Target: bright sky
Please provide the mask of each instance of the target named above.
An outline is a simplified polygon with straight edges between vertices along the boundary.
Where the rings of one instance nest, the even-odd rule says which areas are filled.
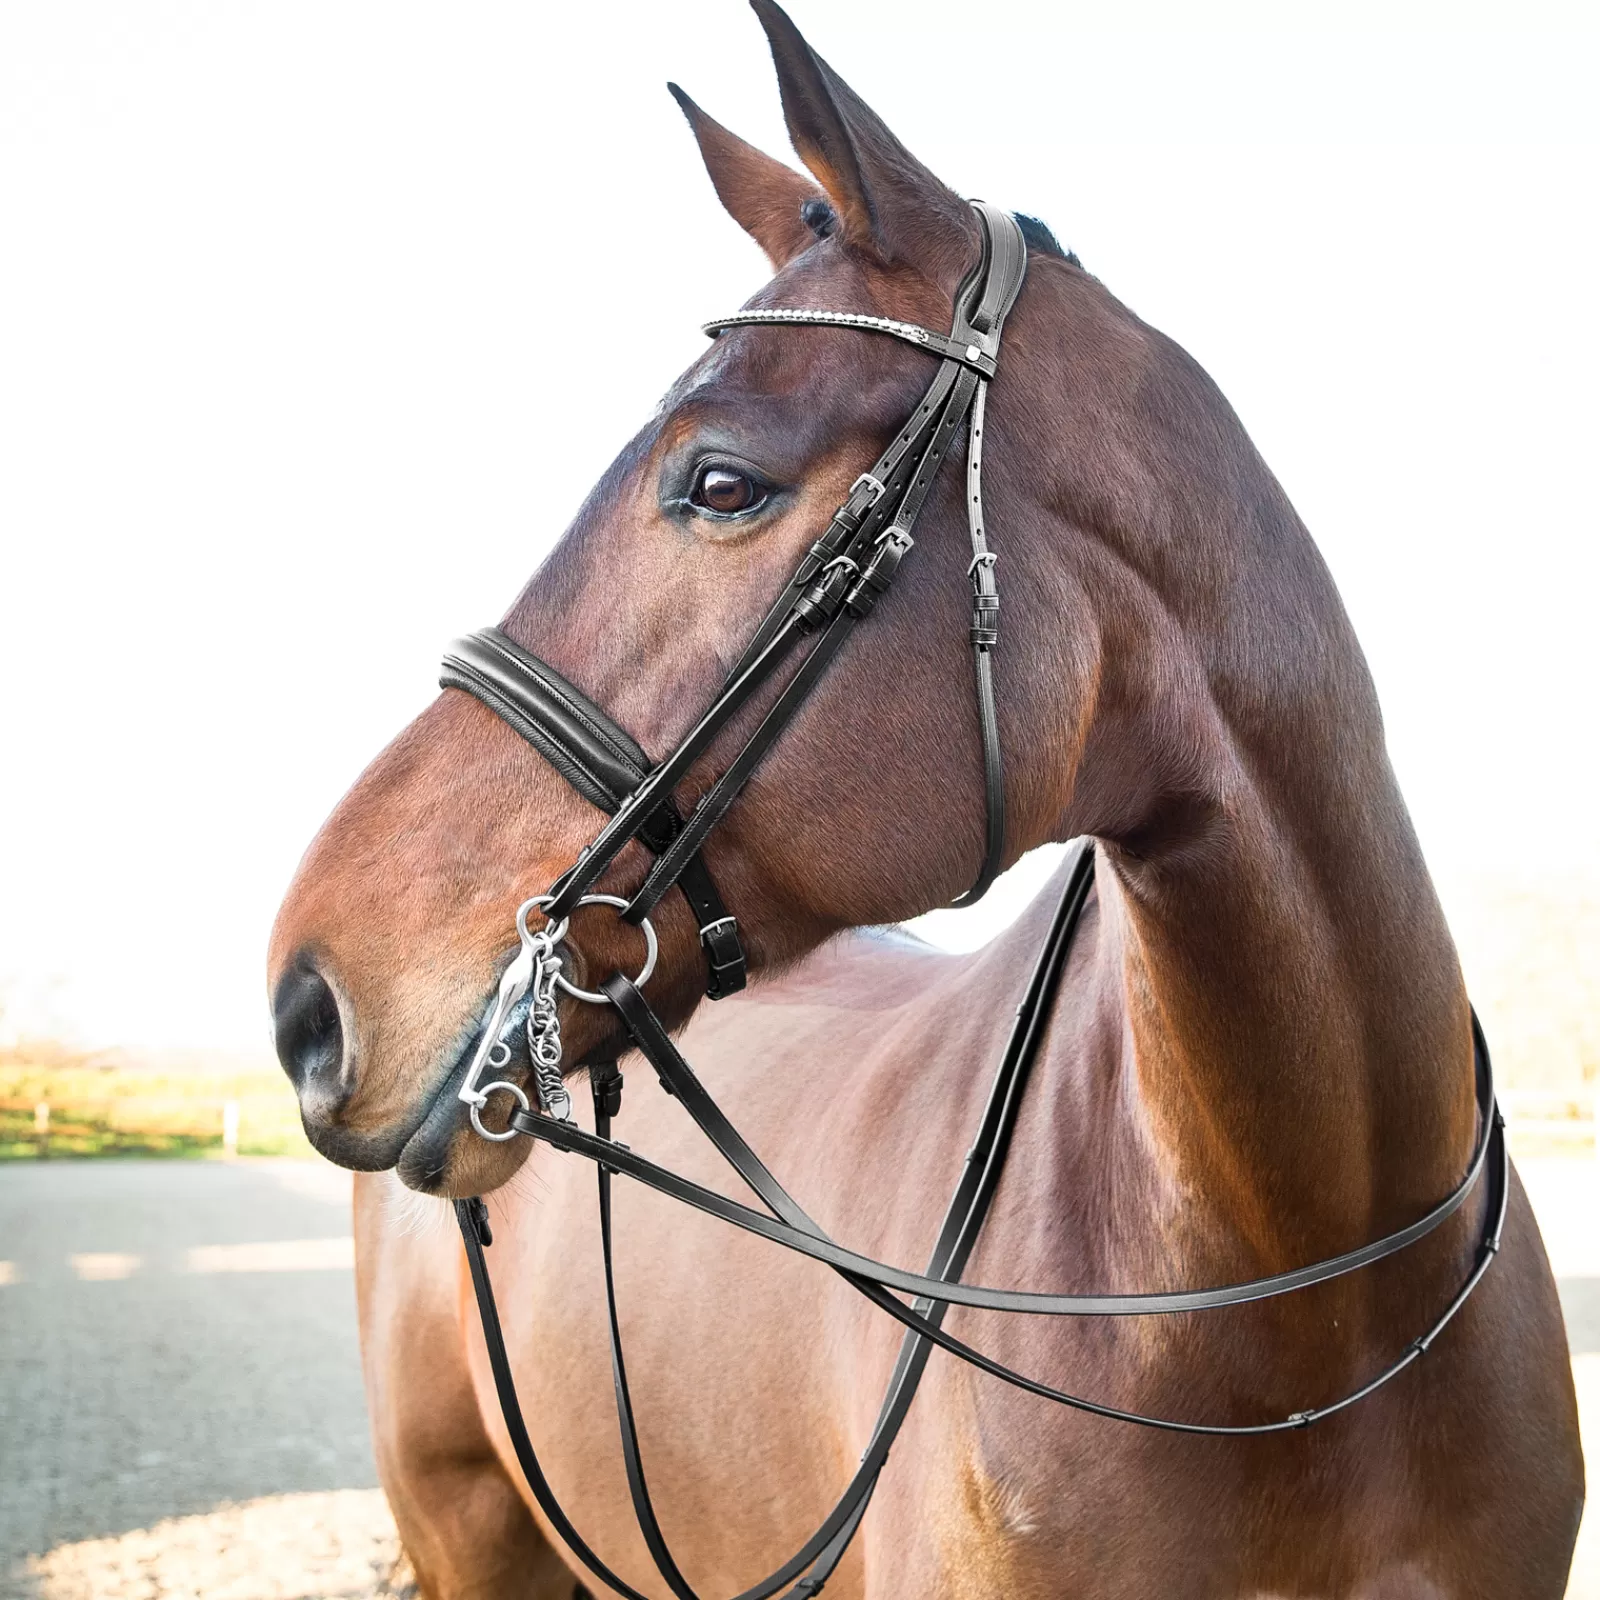
[[[787,154],[764,38],[739,0],[606,5],[61,0],[0,9],[0,396],[0,994],[12,1031],[54,1030],[87,1043],[251,1047],[264,1041],[263,952],[272,914],[302,847],[364,762],[431,697],[440,644],[499,615],[608,460],[700,346],[699,321],[735,306],[764,279],[760,256],[719,210],[665,79],[773,153]],[[793,0],[800,26],[917,153],[958,189],[1041,214],[1126,303],[1183,342],[1219,379],[1333,565],[1378,678],[1395,758],[1431,858],[1445,875],[1493,851],[1567,869],[1594,859],[1596,641],[1597,49],[1574,4],[1271,4],[985,0],[977,31],[966,7],[924,0]],[[1014,903],[1019,890],[941,934],[970,943]]]

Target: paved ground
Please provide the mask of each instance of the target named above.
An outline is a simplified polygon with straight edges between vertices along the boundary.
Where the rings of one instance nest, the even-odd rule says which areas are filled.
[[[104,1161],[0,1165],[0,1258],[7,1262],[0,1297],[0,1593],[18,1558],[67,1542],[149,1526],[161,1519],[285,1491],[356,1489],[376,1486],[361,1386],[349,1252],[349,1178],[331,1167],[295,1162]]]
[[[348,1176],[320,1163],[129,1162],[0,1164],[0,1598],[177,1600],[180,1595],[255,1600],[383,1594],[394,1538],[375,1480],[362,1397],[350,1266]],[[1521,1163],[1559,1275],[1592,1443],[1600,1401],[1600,1161]],[[1586,1530],[1586,1553],[1572,1595],[1600,1600],[1600,1541]]]

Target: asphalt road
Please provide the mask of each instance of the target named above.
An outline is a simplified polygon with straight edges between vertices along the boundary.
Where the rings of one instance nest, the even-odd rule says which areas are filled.
[[[376,1486],[360,1378],[349,1253],[349,1176],[317,1162],[113,1162],[0,1164],[0,1596],[36,1594],[18,1562],[67,1542],[112,1535],[256,1497]],[[1562,1287],[1571,1344],[1580,1364],[1596,1362],[1600,1340],[1600,1162],[1522,1163]]]
[[[0,1165],[0,1370],[0,1593],[14,1582],[18,1558],[70,1541],[147,1526],[160,1519],[281,1492],[376,1486],[360,1375],[349,1239],[349,1175],[319,1164],[293,1162],[65,1161]]]

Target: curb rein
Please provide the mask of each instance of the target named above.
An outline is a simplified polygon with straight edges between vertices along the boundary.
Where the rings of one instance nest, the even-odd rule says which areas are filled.
[[[1472,1016],[1478,1132],[1465,1176],[1452,1193],[1419,1220],[1377,1241],[1307,1267],[1215,1289],[1127,1295],[1060,1295],[989,1288],[959,1282],[999,1182],[1022,1100],[1094,879],[1093,847],[1082,841],[1015,1017],[971,1148],[924,1274],[892,1267],[838,1245],[801,1209],[720,1110],[641,993],[658,957],[649,912],[676,886],[696,915],[711,1000],[742,990],[748,973],[739,935],[699,850],[853,630],[890,588],[942,458],[967,422],[966,498],[972,547],[973,648],[986,792],[984,855],[977,881],[954,904],[973,904],[997,876],[1004,853],[1004,795],[991,660],[998,637],[999,601],[980,499],[985,391],[995,373],[1002,325],[1023,284],[1027,246],[1013,216],[977,201],[983,254],[957,291],[951,335],[881,317],[810,309],[753,309],[704,325],[709,335],[743,325],[831,325],[894,336],[940,358],[940,367],[917,409],[869,473],[862,473],[765,618],[722,689],[681,744],[658,766],[609,715],[553,669],[493,627],[455,642],[445,655],[440,684],[470,693],[503,719],[610,820],[549,893],[526,900],[515,917],[519,948],[502,978],[459,1093],[477,1134],[500,1143],[522,1134],[595,1162],[614,1390],[630,1497],[651,1558],[676,1600],[699,1600],[670,1551],[653,1507],[638,1439],[620,1332],[612,1248],[611,1175],[619,1172],[707,1214],[826,1264],[906,1330],[870,1440],[851,1479],[822,1525],[787,1562],[734,1600],[817,1595],[839,1563],[860,1524],[934,1345],[1028,1393],[1109,1419],[1190,1435],[1265,1435],[1305,1428],[1368,1397],[1423,1355],[1481,1280],[1498,1250],[1507,1206],[1509,1161],[1485,1038]],[[1246,1425],[1200,1424],[1133,1413],[1054,1389],[991,1359],[942,1328],[950,1305],[1051,1316],[1131,1316],[1222,1309],[1320,1284],[1396,1253],[1430,1233],[1461,1207],[1487,1167],[1490,1187],[1482,1237],[1471,1271],[1440,1317],[1380,1373],[1341,1399],[1276,1420]],[[587,1061],[596,1132],[577,1127],[562,1073],[557,991],[613,1008],[625,1034],[764,1208],[748,1207],[647,1160],[610,1136],[624,1081],[615,1059]],[[492,1236],[483,1199],[455,1201],[493,1376],[511,1443],[533,1495],[555,1532],[593,1575],[629,1600],[649,1600],[596,1556],[562,1509],[536,1456],[519,1403],[485,1257]],[[646,962],[635,979],[615,975],[590,992],[565,978],[558,948],[575,908],[609,904],[646,936]],[[672,794],[694,762],[806,637],[816,639],[743,748],[686,820]],[[657,857],[633,898],[592,892],[605,867],[635,838]],[[538,1110],[516,1082],[482,1079],[513,1064],[508,1035],[525,1029]],[[485,1128],[480,1111],[497,1090],[518,1102],[503,1133]],[[547,919],[536,932],[526,922],[535,908]]]

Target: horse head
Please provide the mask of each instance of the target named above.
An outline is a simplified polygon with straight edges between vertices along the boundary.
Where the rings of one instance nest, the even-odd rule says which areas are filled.
[[[994,661],[1007,792],[1005,860],[1048,840],[1091,831],[1140,851],[1202,827],[1210,802],[1193,780],[1197,750],[1218,721],[1207,690],[1237,629],[1243,571],[1298,598],[1266,609],[1292,628],[1325,577],[1304,537],[1273,540],[1291,514],[1219,395],[1186,355],[1130,315],[1037,225],[1028,227],[1029,275],[1010,318],[987,412],[985,490],[1002,561],[1003,633]],[[478,1193],[505,1181],[526,1150],[472,1139],[455,1095],[498,975],[510,957],[514,910],[561,875],[605,819],[513,731],[469,695],[449,689],[420,714],[358,779],[308,849],[276,922],[269,962],[278,1047],[314,1144],[331,1159],[441,1194]],[[653,760],[672,750],[712,698],[813,539],[923,395],[932,369],[926,353],[845,327],[752,326],[721,332],[619,455],[500,625],[626,727]],[[984,771],[968,641],[972,596],[961,471],[952,462],[933,484],[904,574],[834,662],[705,847],[705,859],[738,922],[752,972],[775,969],[846,927],[897,920],[947,903],[973,880],[984,845]],[[751,306],[840,309],[941,329],[983,243],[976,214],[912,155],[767,0],[754,1],[773,48],[787,125],[810,179],[752,149],[676,90],[723,205],[769,255],[775,274]],[[656,911],[662,950],[650,1000],[669,1023],[686,1019],[701,991],[700,947],[694,920],[674,896]],[[639,964],[640,934],[597,907],[573,917],[569,959],[590,981]],[[715,780],[780,685],[742,711],[688,773],[677,797],[687,807]],[[567,349],[626,336],[626,322],[580,302],[557,313]],[[563,1019],[569,1062],[601,1044],[614,1026],[601,1008],[575,1006]],[[631,843],[595,887],[631,893],[644,880],[650,857]]]

